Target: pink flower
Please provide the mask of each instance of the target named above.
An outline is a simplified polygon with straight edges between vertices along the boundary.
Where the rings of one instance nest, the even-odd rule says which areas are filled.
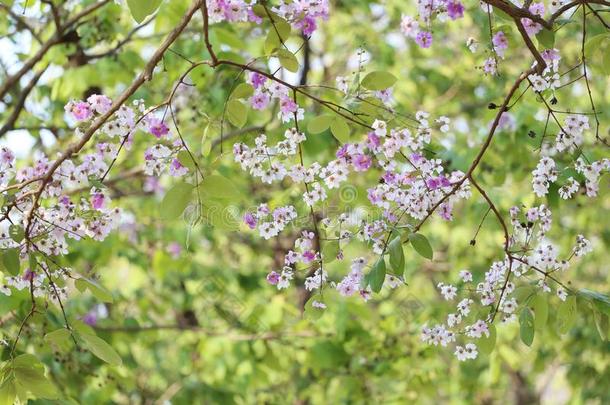
[[[167,252],[175,259],[179,257],[182,251],[182,247],[179,243],[174,241],[170,243],[167,247]]]
[[[87,101],[90,105],[93,110],[99,114],[104,114],[109,111],[112,105],[111,99],[104,95],[93,94],[87,98]]]
[[[291,99],[287,97],[284,97],[280,102],[280,109],[282,114],[286,114],[293,113],[297,111],[298,105]]]
[[[431,46],[432,42],[432,37],[431,33],[424,31],[420,31],[417,35],[415,39],[415,42],[422,48],[428,48]]]
[[[253,109],[259,110],[263,110],[268,106],[270,99],[269,93],[265,93],[261,92],[262,93],[257,93],[252,96],[249,101]]]
[[[92,116],[92,112],[88,103],[81,101],[74,103],[69,103],[66,107],[67,109],[77,121],[83,121],[88,119]]]
[[[356,154],[353,158],[353,164],[355,171],[359,171],[359,172],[368,170],[370,168],[372,161],[371,157],[367,155],[363,154]]]
[[[169,129],[165,123],[161,120],[153,117],[149,119],[148,124],[148,128],[149,132],[155,136],[155,137],[160,138],[165,135],[169,133]]]
[[[276,285],[279,281],[280,276],[277,272],[273,271],[271,271],[266,277],[267,282],[272,285]]]

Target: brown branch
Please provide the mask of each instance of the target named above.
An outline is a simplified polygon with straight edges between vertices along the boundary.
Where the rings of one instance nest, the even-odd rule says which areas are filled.
[[[160,46],[151,57],[149,61],[145,66],[143,70],[127,89],[120,95],[107,112],[95,120],[85,132],[78,143],[73,144],[66,149],[59,158],[54,161],[45,175],[44,175],[33,181],[41,180],[41,184],[34,193],[32,205],[25,218],[26,227],[25,232],[27,239],[32,224],[32,220],[34,213],[38,207],[41,194],[52,179],[55,172],[61,165],[65,161],[81,150],[86,145],[96,132],[123,104],[132,95],[147,81],[151,80],[155,67],[162,58],[164,54],[179,36],[186,27],[201,4],[201,0],[194,0],[191,6],[178,24],[168,35]]]
[[[0,87],[0,100],[3,100],[10,89],[29,71],[39,62],[40,62],[50,49],[63,41],[61,35],[53,35],[48,41],[44,43],[36,53],[31,58],[27,60],[17,72],[7,77],[4,82]],[[65,30],[69,29],[69,28],[83,18],[92,13],[101,7],[110,2],[110,0],[101,0],[100,2],[94,3],[87,7],[67,21],[63,28]]]
[[[29,95],[36,85],[40,78],[44,73],[48,67],[48,65],[35,74],[35,75],[30,81],[27,86],[22,89],[17,100],[15,100],[12,112],[11,113],[2,127],[0,127],[0,138],[7,132],[13,129],[15,124],[24,108],[26,100]]]

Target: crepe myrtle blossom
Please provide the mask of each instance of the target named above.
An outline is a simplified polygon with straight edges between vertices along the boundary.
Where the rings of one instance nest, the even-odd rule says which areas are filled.
[[[425,31],[421,31],[416,35],[415,40],[415,42],[422,48],[429,48],[432,44],[432,34],[429,32]]]

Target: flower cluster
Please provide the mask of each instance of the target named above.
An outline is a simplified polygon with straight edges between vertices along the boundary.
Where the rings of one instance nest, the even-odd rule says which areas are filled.
[[[442,296],[447,300],[452,301],[456,299],[461,291],[469,295],[456,303],[456,312],[448,314],[446,323],[423,327],[421,337],[422,341],[428,344],[446,346],[457,341],[458,336],[463,336],[474,340],[489,337],[489,324],[496,316],[503,322],[511,322],[516,320],[516,309],[521,304],[515,295],[516,281],[525,276],[529,280],[538,274],[537,290],[541,293],[549,293],[551,289],[547,284],[547,275],[557,271],[564,271],[569,267],[572,257],[581,257],[593,250],[591,244],[583,235],[578,235],[572,254],[567,259],[560,259],[558,248],[546,239],[546,233],[550,230],[552,221],[550,209],[543,205],[524,210],[518,207],[511,208],[510,215],[513,230],[509,242],[510,250],[503,260],[494,262],[481,280],[472,288],[467,287],[473,280],[472,274],[466,270],[460,271],[460,280],[458,285],[438,283],[438,287]],[[455,354],[459,361],[477,358],[476,342],[472,341],[462,345],[456,345]],[[486,319],[472,319],[471,306],[478,300],[481,305],[490,307],[490,314]],[[562,288],[556,288],[558,299],[565,300],[568,293]],[[471,324],[463,324],[469,319],[473,320]],[[515,281],[510,280],[509,275],[513,275]]]
[[[32,165],[15,168],[15,156],[7,147],[0,148],[0,195],[5,195],[13,183],[18,186],[4,202],[0,216],[0,248],[13,249],[20,259],[32,254],[48,256],[66,255],[69,251],[69,240],[79,240],[85,238],[102,241],[122,222],[122,211],[112,204],[110,192],[102,184],[122,148],[130,149],[135,134],[138,129],[148,132],[159,140],[158,144],[149,148],[145,155],[145,173],[158,176],[167,171],[172,175],[179,176],[186,174],[188,170],[180,164],[176,154],[184,148],[180,140],[172,139],[167,125],[159,118],[152,116],[141,100],[134,101],[133,106],[122,105],[111,117],[106,117],[112,107],[112,101],[104,95],[92,95],[85,100],[72,100],[64,108],[70,119],[77,122],[76,135],[81,137],[95,120],[103,117],[106,121],[94,135],[97,142],[86,152],[71,158],[66,157],[57,162],[42,154],[37,155]],[[21,274],[7,278],[1,292],[10,295],[10,289],[34,288],[37,294],[49,293],[52,283],[47,278],[49,274],[53,277],[59,277],[66,272],[61,268],[54,270],[46,267],[43,275],[34,267]],[[65,293],[63,289],[55,286],[53,293],[61,298]],[[39,194],[40,204],[27,197]],[[43,260],[40,266],[48,266]]]
[[[433,39],[431,32],[421,29],[421,26],[430,27],[432,17],[444,22],[448,16],[451,20],[462,18],[464,14],[464,5],[458,0],[419,0],[418,5],[419,21],[408,15],[403,15],[401,19],[400,28],[402,33],[406,36],[412,39],[422,48],[430,48]]]
[[[281,1],[279,5],[272,7],[270,10],[287,20],[293,27],[302,31],[304,35],[309,36],[317,29],[317,18],[327,19],[329,12],[329,5],[328,0],[302,0],[300,1]],[[214,23],[225,21],[234,22],[244,22],[249,21],[259,24],[263,21],[263,17],[255,12],[252,2],[241,0],[212,0],[208,2],[208,13],[210,21]]]

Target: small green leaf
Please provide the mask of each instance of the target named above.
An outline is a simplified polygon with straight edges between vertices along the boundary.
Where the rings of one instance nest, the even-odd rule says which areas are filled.
[[[44,336],[44,340],[50,343],[56,344],[56,345],[60,346],[70,341],[70,335],[71,335],[69,330],[65,328],[61,328],[54,331],[48,333]]]
[[[243,127],[247,121],[248,109],[241,101],[234,99],[228,101],[226,110],[226,114],[229,121],[235,126],[239,128]]]
[[[337,140],[343,144],[349,142],[350,129],[348,125],[345,120],[339,117],[335,117],[332,122],[330,126],[331,131],[334,136]]]
[[[340,250],[340,245],[339,240],[330,240],[323,243],[322,254],[324,263],[329,263],[336,260],[338,254]]]
[[[393,269],[396,274],[403,274],[405,265],[405,260],[404,253],[402,245],[401,236],[399,235],[389,243],[388,248],[390,260],[389,260],[391,268]]]
[[[489,326],[489,337],[483,335],[483,337],[478,340],[477,344],[479,351],[483,354],[490,354],[493,350],[496,344],[497,336],[495,325],[491,324]]]
[[[609,335],[610,331],[609,326],[609,319],[607,315],[596,310],[593,311],[595,324],[600,338],[604,341],[609,341]]]
[[[432,260],[433,258],[433,250],[429,242],[425,236],[419,233],[409,233],[408,238],[417,253],[426,258]]]
[[[321,115],[310,119],[307,128],[308,132],[314,134],[318,134],[323,132],[329,128],[334,117],[331,115]]]
[[[562,301],[559,305],[557,309],[557,329],[560,334],[564,334],[570,331],[573,326],[576,319],[576,310],[577,312],[576,297],[574,296],[567,296],[566,301]]]
[[[235,88],[231,94],[229,99],[244,99],[248,98],[253,95],[254,90],[252,86],[250,84],[246,83],[242,83],[235,87]]]
[[[535,335],[534,318],[532,313],[530,309],[526,307],[522,311],[519,318],[520,328],[520,335],[522,342],[528,346],[531,346]]]
[[[132,16],[136,22],[141,23],[149,15],[155,12],[161,3],[162,0],[127,0],[127,4]]]
[[[83,292],[86,288],[92,293],[94,297],[103,302],[109,303],[113,303],[113,298],[111,293],[105,288],[96,282],[92,280],[81,277],[75,281],[75,285],[80,292]]]
[[[536,37],[538,41],[539,45],[540,45],[546,49],[551,49],[554,47],[555,37],[554,31],[549,29],[543,28],[540,32],[536,34]]]
[[[94,335],[90,334],[80,334],[79,337],[84,341],[85,345],[89,351],[97,357],[106,362],[112,365],[116,365],[117,366],[122,364],[122,360],[116,351],[106,342],[102,339]]]
[[[196,166],[194,161],[193,158],[190,153],[186,150],[182,150],[177,154],[177,158],[180,163],[183,166],[187,168],[192,172],[196,170]]]
[[[361,84],[364,88],[371,90],[384,90],[392,86],[397,80],[395,76],[388,72],[380,71],[375,71],[367,74],[362,81]]]
[[[299,64],[297,59],[293,53],[285,49],[279,49],[276,53],[281,65],[286,69],[291,72],[297,72],[299,68]]]
[[[532,306],[534,313],[534,320],[535,330],[539,331],[543,330],[546,325],[548,318],[548,297],[544,294],[537,294],[533,299]]]
[[[8,272],[10,274],[14,276],[18,275],[20,270],[20,264],[19,253],[17,249],[6,249],[2,254],[2,260],[4,267]]]
[[[21,226],[15,225],[10,225],[9,228],[9,235],[11,236],[12,240],[18,243],[20,243],[24,238],[25,234],[24,230]]]
[[[169,190],[167,192],[163,198],[160,205],[160,217],[163,219],[169,220],[178,218],[183,212],[191,200],[193,187],[190,183],[181,182],[176,184]]]
[[[376,292],[380,291],[383,285],[385,279],[386,271],[385,261],[384,261],[383,257],[380,257],[373,267],[368,275],[368,283],[370,286],[372,291]]]

